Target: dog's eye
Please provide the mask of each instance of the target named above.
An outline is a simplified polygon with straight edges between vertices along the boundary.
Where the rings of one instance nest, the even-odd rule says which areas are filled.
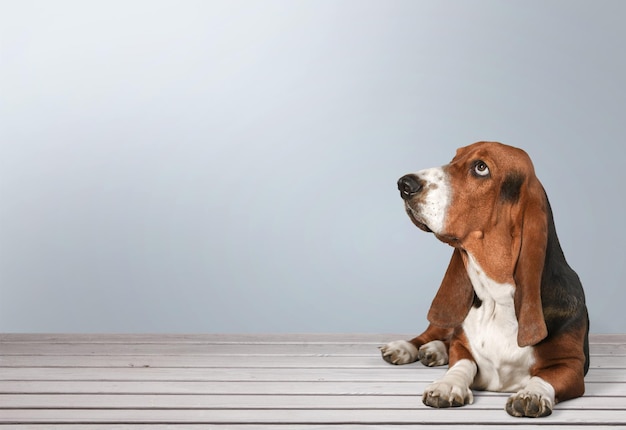
[[[474,168],[473,169],[475,174],[479,176],[484,177],[488,176],[490,173],[489,169],[486,163],[480,160],[474,164]]]

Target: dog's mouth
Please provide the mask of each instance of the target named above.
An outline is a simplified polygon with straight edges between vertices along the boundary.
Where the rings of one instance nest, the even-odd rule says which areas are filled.
[[[426,232],[432,232],[432,231],[426,223],[421,220],[418,214],[407,202],[406,207],[406,211],[412,221],[417,227]]]
[[[418,228],[419,228],[424,231],[429,233],[433,231],[425,224],[419,221],[415,220],[414,222]]]
[[[441,232],[438,233],[433,231],[421,218],[419,212],[412,208],[407,202],[405,206],[406,207],[406,211],[413,224],[423,231],[428,233],[432,233],[441,241],[453,247],[457,248],[461,248],[461,241],[458,236],[443,233]]]

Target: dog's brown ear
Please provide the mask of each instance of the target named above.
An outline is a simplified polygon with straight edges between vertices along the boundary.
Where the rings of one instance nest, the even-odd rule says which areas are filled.
[[[532,175],[521,191],[517,215],[513,225],[522,230],[514,233],[514,248],[519,250],[517,261],[515,266],[514,277],[516,283],[514,296],[515,310],[518,322],[518,345],[522,347],[537,344],[548,335],[542,308],[541,293],[541,284],[546,255],[548,231],[548,221],[547,200],[544,189],[536,178]]]
[[[471,308],[474,297],[474,291],[463,262],[460,250],[455,248],[450,262],[440,287],[432,303],[427,317],[429,322],[436,326],[447,328],[452,328],[461,325]]]

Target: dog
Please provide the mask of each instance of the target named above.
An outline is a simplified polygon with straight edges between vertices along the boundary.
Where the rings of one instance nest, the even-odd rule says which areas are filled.
[[[514,417],[543,417],[551,414],[556,403],[584,395],[584,377],[589,369],[589,321],[583,289],[578,276],[566,261],[556,233],[551,207],[543,187],[536,176],[531,159],[523,150],[496,142],[478,142],[459,149],[450,164],[402,176],[397,183],[408,216],[417,227],[454,248],[449,265],[428,313],[429,326],[422,334],[410,340],[393,341],[381,347],[382,357],[391,364],[403,364],[420,361],[427,366],[450,365],[444,376],[427,387],[422,396],[424,404],[437,408],[457,407],[473,403],[472,389],[514,393],[507,400],[505,410]]]

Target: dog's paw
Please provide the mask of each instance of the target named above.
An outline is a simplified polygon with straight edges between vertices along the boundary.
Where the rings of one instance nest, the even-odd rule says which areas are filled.
[[[428,386],[424,391],[422,399],[424,404],[436,408],[440,408],[457,407],[473,403],[473,393],[469,387],[456,385],[443,381],[438,381]]]
[[[547,416],[551,414],[555,401],[555,396],[554,387],[540,377],[532,377],[526,387],[510,397],[507,401],[505,409],[511,416],[518,417],[529,417],[534,418]]]
[[[386,345],[379,347],[383,359],[389,363],[397,365],[412,363],[418,360],[418,351],[416,347],[408,341],[402,340],[398,340],[386,344]]]
[[[448,356],[447,349],[445,345],[442,341],[437,340],[426,343],[419,349],[418,358],[423,365],[431,367],[436,366],[440,366],[448,364]]]
[[[547,416],[551,414],[553,407],[551,399],[537,393],[534,393],[523,390],[509,397],[509,398],[506,404],[506,410],[511,416],[518,417],[529,417],[534,418]]]

